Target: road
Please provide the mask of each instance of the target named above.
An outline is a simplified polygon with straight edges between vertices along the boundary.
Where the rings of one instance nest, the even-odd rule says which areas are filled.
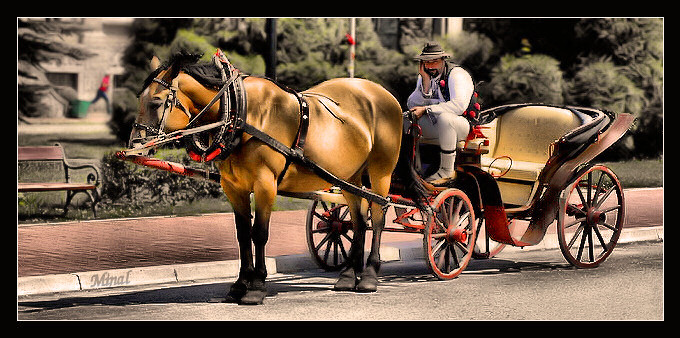
[[[18,320],[25,320],[254,320],[420,320],[437,321],[460,320],[664,320],[663,242],[641,242],[618,246],[603,265],[595,269],[574,269],[566,263],[558,250],[551,250],[502,253],[492,260],[473,260],[465,271],[456,280],[440,281],[433,278],[422,260],[385,263],[380,274],[381,284],[377,293],[365,294],[331,291],[337,274],[318,270],[291,274],[273,274],[268,280],[269,293],[263,305],[255,307],[234,305],[220,302],[234,279],[205,281],[201,283],[160,285],[144,287],[106,289],[68,294],[34,296],[18,298]]]

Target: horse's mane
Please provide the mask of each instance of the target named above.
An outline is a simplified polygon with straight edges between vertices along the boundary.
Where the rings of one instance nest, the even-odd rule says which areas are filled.
[[[180,51],[172,55],[167,62],[163,64],[155,70],[151,72],[144,82],[140,94],[144,91],[161,72],[172,67],[172,71],[171,78],[176,77],[180,71],[183,71],[195,79],[204,86],[211,88],[219,88],[222,84],[222,79],[219,69],[211,62],[198,62],[203,54],[195,54],[184,51]]]

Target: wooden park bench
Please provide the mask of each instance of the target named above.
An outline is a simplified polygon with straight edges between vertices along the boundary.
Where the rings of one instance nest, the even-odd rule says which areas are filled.
[[[30,146],[18,147],[17,152],[17,156],[18,162],[32,161],[49,162],[61,162],[64,168],[65,178],[65,182],[43,182],[31,183],[17,182],[17,188],[18,192],[66,191],[66,202],[64,208],[64,216],[67,212],[69,206],[75,194],[82,192],[87,194],[90,199],[94,215],[96,218],[96,205],[100,199],[98,188],[100,184],[100,175],[99,171],[95,166],[87,164],[83,165],[71,165],[66,160],[64,151],[61,145],[57,144],[53,146]],[[71,182],[70,170],[87,169],[93,171],[88,174],[86,183],[79,183]]]

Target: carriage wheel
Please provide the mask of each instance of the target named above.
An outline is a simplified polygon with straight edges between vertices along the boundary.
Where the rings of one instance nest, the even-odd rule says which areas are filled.
[[[423,244],[426,255],[426,262],[435,276],[443,280],[455,278],[466,268],[472,256],[476,237],[477,226],[472,205],[465,193],[457,189],[447,189],[439,194],[433,204],[434,215],[425,227]]]
[[[318,266],[327,271],[337,271],[344,267],[348,259],[349,251],[354,234],[350,218],[349,207],[343,204],[331,203],[319,200],[315,200],[310,207],[307,217],[306,228],[307,242],[309,251]]]
[[[579,177],[567,188],[568,194],[562,203],[558,220],[558,237],[561,250],[564,256],[572,265],[583,268],[589,268],[596,267],[606,259],[612,252],[618,240],[623,227],[625,208],[624,197],[622,187],[616,175],[607,167],[600,165],[596,165],[589,169]]]
[[[476,218],[477,224],[477,238],[472,255],[473,258],[478,259],[487,259],[492,258],[502,251],[505,246],[505,244],[497,242],[491,239],[489,235],[486,231],[485,222],[484,217],[480,216],[479,218]]]

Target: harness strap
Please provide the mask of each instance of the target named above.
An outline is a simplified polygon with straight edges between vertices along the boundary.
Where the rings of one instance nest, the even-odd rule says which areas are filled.
[[[232,82],[238,78],[241,75],[239,71],[235,71],[218,92],[213,98],[198,114],[187,124],[186,128],[189,128],[192,124],[198,120],[200,116],[208,110],[218,100],[222,98],[222,94],[228,89]]]
[[[309,125],[309,106],[305,99],[299,94],[295,91],[295,95],[299,102],[300,108],[300,122],[296,137],[292,147],[291,146],[292,151],[297,153],[301,157],[305,156],[303,154],[306,137]],[[286,157],[286,162],[284,168],[277,179],[277,184],[281,183],[292,161],[291,157]]]
[[[270,136],[245,122],[243,131],[249,134],[263,142],[292,161],[311,169],[314,173],[323,179],[345,191],[383,206],[387,205],[390,201],[390,199],[379,195],[367,190],[351,184],[341,179],[324,169],[314,162],[304,156],[299,149],[293,149],[288,147]]]

